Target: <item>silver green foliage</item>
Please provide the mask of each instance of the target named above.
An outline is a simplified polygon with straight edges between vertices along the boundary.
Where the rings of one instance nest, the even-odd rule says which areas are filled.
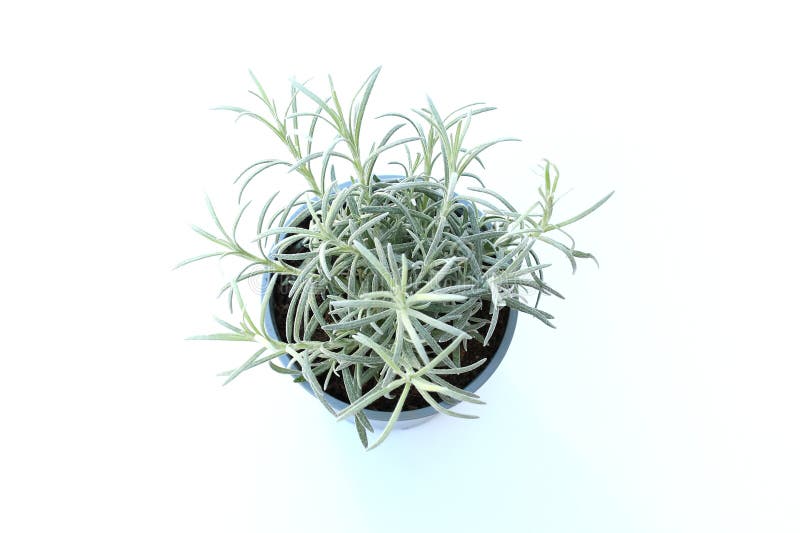
[[[395,119],[383,136],[366,150],[362,137],[366,106],[380,70],[374,70],[344,109],[331,80],[327,96],[320,96],[301,83],[292,82],[289,103],[282,111],[253,75],[256,96],[266,111],[261,113],[234,107],[223,108],[263,123],[288,148],[288,159],[265,159],[249,166],[236,180],[241,208],[229,232],[207,202],[217,233],[193,229],[216,246],[212,252],[184,261],[181,266],[201,259],[235,257],[244,262],[239,274],[223,288],[237,317],[237,325],[218,319],[226,332],[192,338],[255,342],[259,349],[239,367],[225,373],[227,383],[244,371],[266,363],[278,372],[291,374],[309,383],[320,402],[339,420],[353,416],[360,441],[371,449],[383,442],[394,426],[413,388],[437,411],[457,417],[475,418],[452,410],[439,403],[482,403],[477,395],[451,385],[443,376],[468,372],[486,361],[462,366],[461,357],[469,338],[487,343],[495,331],[500,310],[505,306],[530,315],[550,327],[553,316],[538,308],[540,295],[562,296],[544,282],[543,270],[550,265],[540,263],[535,249],[541,242],[563,252],[574,270],[577,260],[594,256],[577,250],[565,227],[588,215],[606,201],[610,194],[581,213],[556,223],[553,217],[559,177],[556,167],[545,161],[539,193],[523,211],[483,184],[481,154],[493,145],[515,139],[500,139],[476,145],[464,143],[474,116],[493,110],[478,102],[442,115],[429,98],[425,108],[379,116],[379,120]],[[274,195],[261,204],[256,229],[242,242],[238,236],[239,223],[252,201],[242,203],[251,181],[279,168],[304,178],[307,190],[276,208]],[[264,329],[266,306],[277,287],[291,285],[289,308],[283,338],[272,338]],[[250,315],[238,289],[240,282],[271,273],[258,319]],[[363,410],[381,396],[395,399],[395,407],[383,432],[369,445],[368,436],[373,430]],[[338,413],[326,401],[324,391],[333,374],[342,378],[351,404]],[[374,176],[375,165],[384,154],[401,152],[405,157],[391,163],[402,169],[402,178],[383,182]],[[285,352],[293,362],[287,369],[271,361]],[[333,141],[318,148],[322,128],[333,134]],[[299,208],[303,216],[291,218]]]

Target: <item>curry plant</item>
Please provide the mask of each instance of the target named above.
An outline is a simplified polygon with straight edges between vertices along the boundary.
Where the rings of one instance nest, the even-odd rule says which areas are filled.
[[[340,420],[353,417],[362,445],[372,448],[382,443],[394,427],[413,388],[438,412],[462,418],[475,418],[450,409],[457,402],[482,403],[477,395],[450,384],[445,377],[479,368],[486,359],[467,365],[460,362],[469,338],[486,344],[495,332],[503,306],[528,314],[550,327],[553,316],[537,308],[541,295],[562,296],[545,282],[537,250],[541,243],[562,251],[575,271],[577,259],[594,257],[577,249],[565,227],[585,217],[606,201],[611,194],[577,215],[558,221],[554,215],[560,173],[549,161],[544,163],[538,193],[522,211],[483,183],[481,154],[493,145],[516,139],[500,139],[475,145],[465,142],[473,117],[494,109],[477,102],[444,115],[429,98],[426,106],[407,113],[390,113],[377,118],[393,120],[383,136],[368,145],[362,137],[367,104],[380,70],[373,71],[345,108],[331,80],[324,96],[293,80],[287,105],[280,108],[251,73],[256,90],[251,91],[265,111],[258,112],[236,107],[222,108],[259,121],[287,147],[286,157],[254,162],[236,180],[241,207],[229,232],[220,221],[210,201],[208,207],[217,233],[193,228],[216,246],[212,252],[184,261],[181,265],[212,257],[234,257],[243,262],[240,272],[222,289],[237,317],[234,324],[217,319],[227,332],[192,338],[252,342],[259,348],[237,368],[225,373],[228,382],[246,370],[265,364],[308,383],[321,403]],[[244,200],[250,182],[277,168],[301,177],[306,190],[276,207],[276,193],[261,203],[255,230],[242,240],[237,232],[243,215],[253,204]],[[278,287],[289,287],[286,325],[276,338],[267,333],[264,323],[269,303]],[[367,435],[374,431],[364,410],[380,397],[392,398],[396,403],[386,427],[370,446]],[[250,313],[238,288],[248,278],[269,276],[258,316]],[[334,374],[343,381],[350,404],[336,413],[323,392]],[[402,169],[402,176],[382,181],[373,174],[378,161],[389,153],[402,156],[388,162]],[[292,359],[287,368],[272,361],[284,353]]]

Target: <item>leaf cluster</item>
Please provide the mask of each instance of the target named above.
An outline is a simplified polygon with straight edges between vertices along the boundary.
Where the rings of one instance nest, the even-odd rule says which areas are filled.
[[[515,139],[499,139],[471,146],[465,142],[473,117],[494,109],[477,102],[443,115],[429,98],[425,108],[380,116],[399,120],[366,150],[361,139],[366,107],[380,70],[373,71],[344,109],[331,79],[326,97],[313,92],[304,83],[292,82],[288,105],[281,111],[254,76],[255,95],[267,111],[260,113],[234,107],[223,108],[263,123],[287,148],[287,158],[261,160],[238,176],[240,209],[230,231],[226,231],[209,200],[208,208],[217,231],[194,230],[215,245],[215,251],[184,261],[181,265],[212,257],[237,257],[245,266],[222,290],[240,319],[238,326],[219,320],[227,332],[195,338],[255,342],[260,348],[239,367],[226,373],[228,382],[246,370],[263,364],[307,382],[321,403],[340,420],[352,417],[363,446],[373,448],[385,440],[400,416],[409,393],[415,389],[433,409],[453,417],[474,418],[449,408],[459,402],[482,403],[476,394],[450,384],[445,376],[472,371],[486,361],[461,364],[467,341],[473,338],[486,344],[496,331],[500,310],[505,307],[530,315],[551,328],[553,316],[537,307],[542,295],[562,296],[544,281],[545,268],[536,251],[542,243],[553,247],[565,255],[575,270],[577,260],[594,257],[579,250],[564,228],[588,215],[606,201],[610,194],[585,211],[556,223],[554,219],[559,173],[549,161],[544,164],[538,195],[523,212],[483,183],[481,155],[495,144]],[[238,224],[253,201],[242,203],[249,183],[269,169],[283,168],[305,180],[306,190],[274,209],[275,194],[260,206],[256,229],[244,246],[237,237]],[[284,328],[275,339],[264,328],[269,303],[277,291],[288,288],[289,305]],[[251,318],[237,285],[258,276],[269,276],[258,320]],[[381,396],[396,400],[386,427],[370,445],[368,436],[373,430],[365,410]],[[344,382],[350,405],[337,413],[326,399],[325,389],[334,376]],[[390,163],[402,169],[402,174],[387,180],[374,175],[375,164],[386,154],[401,155]],[[323,127],[333,136],[320,150],[317,146]],[[285,353],[292,359],[287,368],[271,360]],[[464,191],[456,187],[466,179],[472,183]]]

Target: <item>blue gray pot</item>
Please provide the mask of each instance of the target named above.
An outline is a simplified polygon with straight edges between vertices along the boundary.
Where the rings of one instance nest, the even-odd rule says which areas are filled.
[[[495,354],[473,381],[463,388],[464,390],[475,393],[491,376],[496,370],[502,361],[508,349],[515,330],[518,314],[516,310],[511,309],[503,336]],[[415,426],[429,420],[439,413],[432,407],[428,406],[423,408],[401,412],[395,427],[402,429]],[[363,411],[374,427],[379,429],[383,427],[391,416],[391,412],[364,409]],[[280,339],[270,305],[266,305],[264,324],[266,331],[272,338]],[[335,410],[340,411],[350,405],[330,395],[325,394],[325,399]],[[306,208],[301,207],[290,216],[285,224],[289,225],[302,220],[302,214],[306,212]],[[262,280],[262,299],[268,285],[271,274],[266,274]],[[278,358],[285,368],[290,365],[291,358],[285,354]],[[380,176],[381,181],[402,180],[405,176]],[[302,381],[300,385],[313,395],[313,391],[308,383]],[[442,406],[449,408],[453,407],[456,403],[442,402]],[[350,182],[339,184],[339,188],[349,187]]]

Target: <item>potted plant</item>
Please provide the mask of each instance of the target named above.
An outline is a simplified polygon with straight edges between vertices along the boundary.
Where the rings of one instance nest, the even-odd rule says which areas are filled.
[[[180,266],[202,259],[235,257],[243,261],[242,270],[221,290],[238,309],[235,324],[217,319],[227,332],[191,338],[253,342],[259,347],[240,367],[225,373],[227,383],[244,371],[267,363],[273,370],[294,376],[338,419],[351,419],[363,445],[371,449],[383,442],[393,428],[412,425],[438,413],[464,418],[476,417],[452,410],[459,402],[482,403],[476,392],[498,366],[511,341],[518,313],[525,313],[552,327],[551,315],[537,307],[542,295],[562,296],[545,282],[537,248],[545,244],[563,252],[575,271],[576,260],[594,257],[578,250],[564,228],[588,215],[606,201],[610,194],[578,215],[556,221],[554,213],[559,175],[555,166],[545,161],[538,193],[521,212],[500,194],[486,187],[477,170],[483,169],[481,154],[495,144],[516,139],[499,139],[472,146],[465,141],[473,117],[495,109],[474,103],[443,115],[429,98],[427,107],[408,114],[388,113],[377,120],[394,119],[383,136],[367,148],[362,136],[366,107],[380,70],[376,68],[344,108],[331,80],[328,96],[321,96],[293,80],[287,109],[283,113],[254,76],[255,94],[267,111],[262,114],[236,107],[223,108],[263,123],[288,148],[288,159],[265,159],[248,167],[237,179],[241,208],[229,232],[219,220],[210,201],[208,205],[217,233],[193,228],[217,247],[212,252],[183,261]],[[250,182],[271,170],[282,169],[305,180],[305,191],[278,206],[274,195],[260,202],[255,232],[241,240],[237,227],[253,201],[242,203]],[[259,314],[250,314],[238,285],[253,278],[263,280]],[[403,172],[389,176],[375,176],[376,163],[393,152],[405,157],[390,162]],[[384,428],[370,445],[367,436],[376,427]]]

